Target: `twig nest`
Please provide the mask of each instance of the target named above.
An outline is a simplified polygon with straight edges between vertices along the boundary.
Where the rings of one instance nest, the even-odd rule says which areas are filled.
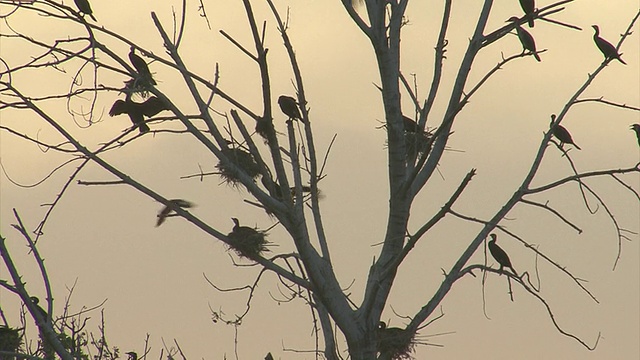
[[[255,180],[260,173],[260,169],[258,165],[251,154],[239,148],[228,149],[226,154],[230,161],[245,172],[248,176]],[[234,186],[241,182],[236,171],[229,166],[220,161],[216,166],[219,173],[225,182]]]
[[[14,329],[10,327],[4,326],[0,326],[0,351],[8,352],[13,353],[17,352],[20,345],[22,341],[22,338],[18,329]]]
[[[238,219],[232,218],[235,224],[231,232],[227,236],[233,243],[229,245],[237,254],[239,256],[248,258],[260,256],[265,252],[268,251],[268,245],[269,243],[266,239],[266,232],[245,226],[240,226]]]
[[[405,359],[411,359],[411,353],[413,352],[415,344],[413,340],[414,334],[410,333],[407,331],[396,327],[388,328],[384,322],[380,322],[377,334],[377,347],[379,353],[387,355],[392,359],[396,360]]]

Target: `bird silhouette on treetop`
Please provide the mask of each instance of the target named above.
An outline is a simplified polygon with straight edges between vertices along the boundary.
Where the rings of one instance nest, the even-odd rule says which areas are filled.
[[[502,272],[505,267],[510,268],[514,275],[518,276],[517,272],[515,271],[507,254],[503,249],[496,244],[497,236],[496,234],[490,234],[491,239],[488,244],[489,250],[492,256],[500,265],[499,271]]]
[[[514,22],[517,35],[521,43],[524,50],[530,51],[538,62],[542,61],[536,50],[535,41],[533,37],[528,31],[524,29],[517,23],[520,19],[514,16],[508,19],[507,22]]]
[[[282,95],[278,99],[278,103],[280,108],[283,113],[289,117],[289,120],[301,120],[302,118],[295,99],[293,97]]]
[[[135,47],[131,45],[130,49],[129,56],[130,61],[138,73],[141,78],[147,81],[153,85],[156,85],[156,83],[152,76],[152,75],[146,62],[139,56],[135,52]]]
[[[75,3],[77,7],[82,14],[90,16],[92,20],[96,21],[97,23],[97,19],[93,16],[92,11],[90,4],[87,0],[74,0]]]
[[[593,36],[594,41],[598,48],[603,54],[605,58],[605,62],[609,61],[613,59],[616,59],[626,66],[626,62],[621,59],[622,54],[617,52],[615,46],[606,40],[599,36],[600,31],[598,25],[592,25],[595,32]]]
[[[520,5],[524,12],[528,22],[528,26],[531,28],[535,27],[534,26],[534,18],[533,18],[535,11],[535,0],[519,0]]]
[[[636,133],[637,138],[639,147],[640,145],[640,124],[632,124],[630,128],[632,130]]]
[[[561,125],[558,124],[554,125],[555,120],[557,115],[553,114],[552,113],[551,118],[552,134],[561,142],[560,147],[564,144],[569,144],[573,145],[576,149],[581,150],[581,148],[576,144],[574,142],[571,135],[567,129]]]

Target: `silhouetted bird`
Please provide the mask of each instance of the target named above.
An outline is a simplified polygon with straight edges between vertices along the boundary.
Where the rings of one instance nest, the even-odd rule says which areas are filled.
[[[124,100],[119,99],[115,101],[110,110],[109,114],[111,117],[122,114],[127,114],[134,125],[134,126],[139,128],[140,133],[145,133],[151,130],[150,129],[149,126],[145,123],[141,106],[137,103],[132,102],[130,99]]]
[[[157,216],[157,220],[156,227],[160,226],[173,211],[175,207],[187,208],[191,208],[196,205],[186,200],[180,199],[169,199],[169,205],[167,205],[161,209]]]
[[[296,101],[293,97],[283,95],[279,97],[278,101],[281,111],[291,119],[295,120],[298,119],[302,119]]]
[[[640,124],[632,124],[630,129],[634,131],[636,134],[638,141],[639,147],[640,145]]]
[[[582,149],[576,144],[574,142],[571,135],[568,130],[564,127],[558,124],[554,126],[552,130],[555,137],[561,142],[560,146],[562,147],[563,144],[570,144],[574,146],[579,150]],[[551,116],[552,127],[555,121],[557,115],[553,114]]]
[[[92,19],[97,22],[97,19],[93,16],[91,6],[90,8],[90,3],[86,0],[74,0],[75,3],[80,12],[91,17],[91,19]]]
[[[517,35],[522,45],[524,50],[527,50],[533,53],[533,55],[538,62],[542,61],[536,51],[535,41],[532,35],[527,31],[523,29],[520,25],[516,23],[520,19],[516,17],[512,17],[507,20],[507,22],[514,22]]]
[[[404,130],[407,132],[418,132],[419,128],[417,122],[412,119],[408,117],[403,115],[402,118],[403,118],[403,122]]]
[[[138,358],[138,356],[136,352],[130,351],[132,352],[128,352],[126,353],[128,356],[128,360],[137,360]]]
[[[141,77],[146,80],[153,85],[156,85],[156,83],[153,79],[150,71],[146,62],[139,56],[135,52],[135,47],[131,46],[129,56],[130,61],[140,76]]]
[[[614,45],[599,36],[600,31],[598,25],[592,25],[595,31],[593,38],[595,43],[600,51],[602,52],[605,57],[605,61],[609,61],[615,59],[626,65],[626,61],[625,63],[621,58],[621,54],[618,53]]]
[[[232,233],[239,238],[247,238],[256,235],[258,232],[253,228],[245,226],[240,226],[239,220],[236,218],[232,218],[233,223],[234,221],[234,226],[232,229]]]
[[[161,111],[170,110],[170,109],[166,103],[160,99],[152,95],[151,97],[141,104],[140,103],[141,110],[144,115],[148,117],[152,117],[156,115]]]
[[[528,26],[531,28],[534,27],[534,20],[533,16],[535,11],[535,0],[519,0],[520,5],[524,12],[528,22]]]
[[[518,276],[516,271],[512,266],[511,262],[506,252],[496,244],[497,235],[493,234],[490,234],[491,239],[488,244],[489,251],[494,258],[500,265],[499,271],[503,271],[504,267],[510,268],[514,274],[514,275]]]
[[[39,304],[40,301],[38,297],[33,296],[33,297],[29,298],[36,307],[38,311],[42,316],[45,322],[49,321],[48,320],[48,315],[47,313]]]

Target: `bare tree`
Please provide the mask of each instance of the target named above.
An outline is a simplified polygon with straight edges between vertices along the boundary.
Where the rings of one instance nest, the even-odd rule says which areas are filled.
[[[154,11],[150,14],[166,53],[154,53],[128,35],[117,33],[85,16],[91,11],[52,1],[17,2],[1,0],[2,6],[14,6],[4,19],[8,22],[31,13],[59,24],[66,24],[80,35],[55,34],[53,39],[35,36],[7,27],[1,37],[31,49],[29,59],[14,63],[6,59],[0,76],[1,110],[32,114],[63,139],[52,144],[8,126],[0,126],[2,131],[67,157],[54,171],[76,165],[31,238],[22,223],[17,226],[47,277],[36,245],[53,210],[74,183],[91,187],[125,185],[162,204],[156,226],[180,217],[234,251],[238,258],[257,264],[255,281],[241,289],[249,289],[246,311],[233,317],[212,310],[214,320],[238,326],[250,311],[255,289],[265,273],[275,273],[285,300],[302,299],[311,310],[317,336],[315,356],[330,359],[345,358],[340,349],[345,343],[350,360],[410,358],[416,345],[429,344],[416,335],[442,316],[439,308],[455,284],[466,275],[505,275],[513,298],[513,286],[540,302],[558,331],[593,351],[599,340],[585,340],[562,327],[540,289],[538,267],[528,271],[512,264],[502,244],[513,240],[524,246],[532,257],[551,266],[594,302],[598,301],[581,280],[557,259],[541,250],[523,234],[505,225],[515,208],[529,207],[552,214],[556,225],[582,233],[581,226],[546,199],[556,196],[569,184],[578,187],[587,215],[604,211],[614,228],[619,250],[613,266],[619,262],[623,241],[637,235],[616,220],[616,204],[610,204],[589,182],[602,177],[637,200],[640,196],[628,180],[640,171],[639,164],[617,164],[613,159],[606,169],[583,169],[573,161],[573,139],[561,124],[576,104],[591,102],[637,112],[636,107],[601,98],[585,98],[585,92],[616,56],[609,53],[559,109],[548,109],[550,121],[526,173],[514,188],[505,189],[505,202],[489,217],[457,210],[470,191],[477,169],[470,168],[462,179],[451,179],[455,189],[430,217],[416,219],[421,225],[413,228],[409,222],[417,197],[436,198],[427,185],[438,180],[438,169],[447,166],[446,152],[467,106],[499,70],[532,57],[543,59],[547,49],[538,48],[524,24],[545,22],[557,26],[558,33],[580,28],[554,18],[573,0],[563,0],[522,13],[497,28],[489,28],[493,0],[484,0],[449,89],[444,80],[453,1],[445,0],[436,44],[432,78],[426,97],[419,96],[418,87],[401,70],[401,33],[409,22],[406,13],[409,0],[342,0],[344,9],[371,44],[379,72],[379,88],[384,112],[388,174],[388,217],[378,254],[371,264],[360,301],[353,299],[335,271],[330,248],[332,241],[323,223],[320,186],[326,175],[325,166],[333,153],[319,151],[314,138],[313,100],[306,95],[302,69],[289,34],[288,16],[270,0],[266,2],[289,59],[296,94],[273,95],[265,25],[252,9],[257,1],[243,0],[251,46],[223,30],[219,31],[259,70],[259,99],[230,95],[219,82],[225,71],[216,69],[207,75],[194,73],[180,49],[185,38],[186,0],[171,26],[161,21]],[[278,252],[266,229],[257,229],[237,214],[223,228],[189,210],[199,201],[165,195],[112,160],[111,153],[125,153],[139,139],[173,133],[203,146],[218,162],[212,171],[203,170],[185,178],[220,176],[233,190],[245,191],[256,199],[246,200],[246,207],[261,207],[290,236],[286,240],[296,251]],[[406,317],[403,328],[388,326],[383,316],[400,269],[415,248],[430,246],[422,243],[446,216],[477,230],[472,237],[464,239],[465,248],[445,272],[441,284],[422,305]],[[73,358],[72,352],[55,338],[62,328],[42,318],[24,286],[3,242],[2,254],[13,280],[2,285],[20,297],[57,354],[64,359]],[[91,128],[102,119],[101,98],[115,99],[108,115],[129,117],[133,125],[122,134],[96,143],[76,133],[78,126]],[[504,43],[516,31],[524,50],[502,57],[494,67],[480,74],[471,70],[481,52]],[[42,80],[62,74],[74,74],[67,92],[32,95],[21,74],[36,72]],[[560,157],[570,166],[571,174],[558,174],[554,181],[538,176],[548,157]],[[79,177],[89,164],[97,164],[111,178],[94,182]],[[490,266],[493,260],[478,261],[488,235],[500,239],[488,245],[500,268]],[[614,47],[620,50],[635,25],[640,12],[633,16]],[[75,123],[71,124],[49,109],[51,103],[66,106]],[[184,100],[167,94],[169,88],[183,87],[193,105],[184,105]],[[402,111],[402,96],[409,97],[415,118]],[[199,11],[207,22],[208,4],[201,1]],[[432,110],[439,101],[446,107],[441,115]],[[209,279],[212,287],[224,292],[238,289],[225,289]],[[47,288],[49,314],[52,308],[51,288]],[[274,120],[282,118],[286,114],[285,130]],[[535,221],[533,215],[517,221]],[[483,193],[496,189],[475,189]]]

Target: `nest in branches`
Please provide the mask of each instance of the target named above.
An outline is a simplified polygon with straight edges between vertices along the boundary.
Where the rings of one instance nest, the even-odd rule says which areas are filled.
[[[249,227],[236,225],[231,232],[227,236],[233,243],[229,246],[241,257],[250,258],[258,256],[262,256],[264,252],[269,251],[268,248],[269,243],[266,239],[266,232]]]
[[[433,132],[428,130],[424,130],[413,120],[403,115],[403,123],[405,143],[408,159],[416,155],[420,156],[426,154],[431,150],[432,142]],[[378,127],[386,129],[386,124],[384,124]],[[385,147],[387,147],[389,143],[385,142]]]
[[[260,173],[260,168],[250,153],[238,148],[233,148],[226,152],[226,154],[230,161],[245,172],[248,176],[255,180]],[[220,161],[216,166],[217,170],[224,181],[231,185],[237,186],[240,182],[240,180],[237,171],[229,166]]]
[[[408,156],[411,154],[415,154],[422,155],[428,153],[431,149],[432,133],[428,131],[421,131],[413,132],[405,131],[405,140],[407,151]]]
[[[8,352],[12,353],[16,353],[22,342],[22,337],[18,329],[14,329],[10,327],[4,326],[0,326],[0,351]],[[4,359],[6,357],[0,357]]]
[[[414,338],[414,334],[402,329],[394,327],[390,328],[387,328],[385,322],[380,322],[377,335],[377,344],[378,352],[386,355],[395,360],[411,359],[412,358],[410,354],[413,352],[415,345]]]

